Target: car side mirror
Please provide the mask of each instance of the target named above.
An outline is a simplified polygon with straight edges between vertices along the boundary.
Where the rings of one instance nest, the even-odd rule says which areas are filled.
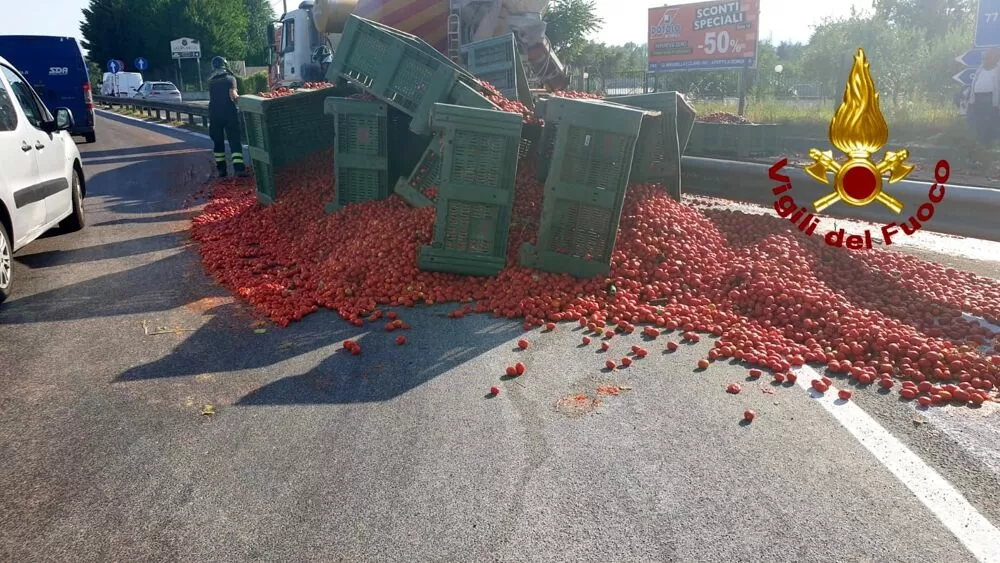
[[[72,113],[70,109],[64,107],[56,108],[55,124],[55,128],[57,131],[70,130],[74,125],[74,121]]]

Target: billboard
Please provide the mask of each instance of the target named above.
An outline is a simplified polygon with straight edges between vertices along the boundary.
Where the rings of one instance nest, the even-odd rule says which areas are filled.
[[[740,0],[720,1],[714,1],[650,8],[648,26],[648,72],[660,72],[682,70],[702,70],[743,69],[746,60],[751,68],[756,68],[756,54],[759,29],[759,0]]]

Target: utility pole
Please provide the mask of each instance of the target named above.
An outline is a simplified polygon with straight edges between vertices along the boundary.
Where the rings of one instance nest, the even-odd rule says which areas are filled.
[[[744,116],[745,110],[746,94],[748,78],[749,58],[744,58],[744,65],[740,75],[739,86],[738,116]]]

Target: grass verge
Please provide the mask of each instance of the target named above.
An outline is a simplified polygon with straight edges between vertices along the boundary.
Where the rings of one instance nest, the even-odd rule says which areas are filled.
[[[951,104],[940,103],[936,104],[923,101],[906,101],[895,105],[889,101],[882,101],[881,109],[889,125],[891,141],[915,145],[937,145],[967,148],[971,151],[977,147],[965,117],[958,115],[956,108]],[[833,99],[824,103],[796,102],[781,100],[769,100],[747,99],[745,116],[756,123],[772,123],[784,125],[790,135],[807,137],[826,138],[828,127],[836,108]],[[711,101],[695,102],[695,108],[699,115],[722,111],[736,113],[735,105]]]

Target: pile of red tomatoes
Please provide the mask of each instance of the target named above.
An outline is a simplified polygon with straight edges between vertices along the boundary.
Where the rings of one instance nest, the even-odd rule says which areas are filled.
[[[708,360],[736,358],[751,366],[770,369],[789,381],[792,368],[816,362],[863,385],[897,386],[902,397],[931,404],[980,403],[995,397],[1000,371],[1000,337],[962,314],[971,314],[995,324],[1000,322],[1000,282],[893,252],[843,250],[826,245],[817,237],[804,237],[777,217],[714,209],[704,211],[673,201],[660,185],[632,185],[626,197],[609,275],[584,280],[520,267],[517,253],[523,242],[535,242],[542,206],[543,186],[536,180],[531,159],[519,164],[506,270],[488,279],[420,271],[416,265],[418,248],[430,242],[435,219],[435,208],[412,209],[399,197],[353,205],[328,215],[323,206],[334,198],[330,167],[331,153],[314,154],[311,162],[278,172],[279,200],[268,208],[257,204],[252,180],[232,179],[217,183],[213,197],[192,228],[206,268],[220,282],[282,327],[324,307],[361,326],[380,308],[456,303],[455,318],[475,312],[522,320],[526,329],[570,320],[601,334],[609,330],[675,331],[694,343],[700,333],[716,337]]]

